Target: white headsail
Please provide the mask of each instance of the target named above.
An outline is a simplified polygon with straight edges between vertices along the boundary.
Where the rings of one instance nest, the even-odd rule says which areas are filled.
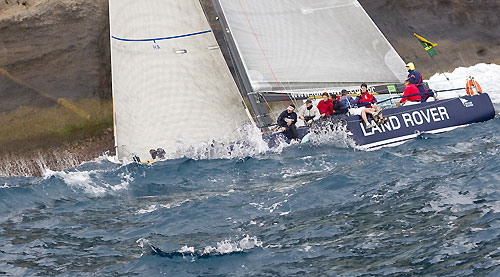
[[[164,148],[168,155],[180,149],[213,139],[221,141],[239,139],[237,129],[250,121],[241,97],[222,55],[199,2],[194,0],[109,0],[112,65],[113,92],[115,115],[115,137],[118,156],[120,160],[135,153],[143,160],[150,160],[149,149]]]
[[[381,84],[402,82],[406,76],[405,64],[361,6],[357,0],[218,0],[251,82],[254,91],[263,91],[289,89],[289,90],[317,88],[338,88],[356,86],[363,82],[370,84]]]

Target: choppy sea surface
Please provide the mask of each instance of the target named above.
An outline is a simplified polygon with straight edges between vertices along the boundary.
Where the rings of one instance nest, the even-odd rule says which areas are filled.
[[[0,275],[103,276],[324,276],[423,275],[446,276],[500,276],[500,120],[498,114],[495,119],[435,135],[425,134],[401,145],[368,152],[357,149],[340,134],[333,134],[307,144],[297,144],[266,151],[252,149],[234,158],[210,159],[185,158],[160,162],[151,165],[117,164],[104,157],[63,172],[47,171],[42,178],[0,177]],[[500,76],[500,66],[481,64],[447,74],[462,86],[468,74],[473,74],[493,100],[497,113],[500,109],[500,90],[496,82]],[[429,81],[437,87],[447,88],[437,74]]]

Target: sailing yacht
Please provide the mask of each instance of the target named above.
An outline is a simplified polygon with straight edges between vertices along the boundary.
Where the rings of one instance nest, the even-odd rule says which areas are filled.
[[[278,114],[292,102],[298,107],[303,103],[303,99],[311,98],[324,92],[339,92],[343,89],[353,92],[358,91],[361,83],[368,83],[371,92],[400,93],[404,91],[403,81],[408,77],[404,62],[361,6],[357,0],[276,0],[270,1],[248,0],[220,0],[214,2],[226,35],[229,47],[234,54],[239,74],[244,76],[246,94],[252,96],[249,101],[255,100],[256,104],[265,104],[264,113],[258,113],[258,117],[264,120],[257,121],[261,129],[272,128]],[[447,99],[398,108],[389,108],[384,110],[384,116],[389,119],[387,123],[367,130],[360,116],[349,116],[333,120],[346,126],[348,135],[362,148],[373,149],[402,142],[417,136],[422,132],[439,133],[472,123],[488,120],[494,117],[495,112],[491,101],[487,93],[475,96],[467,95],[459,98]],[[264,135],[271,146],[284,137],[283,132],[270,133]],[[310,130],[306,127],[298,128],[299,138],[306,136]]]
[[[383,88],[398,88],[406,77],[405,63],[356,0],[212,0],[224,34],[228,55],[224,58],[199,0],[109,0],[112,76],[114,107],[115,142],[118,160],[133,159],[146,161],[150,159],[150,150],[163,148],[167,157],[175,157],[190,147],[207,142],[233,142],[245,139],[239,129],[246,125],[257,126],[270,141],[282,135],[274,131],[277,115],[290,103],[298,105],[306,99],[324,92],[337,92],[343,89],[355,91],[361,83],[367,83],[371,90]],[[495,115],[488,94],[476,95],[443,102],[439,101],[384,111],[390,120],[386,125],[366,131],[358,115],[345,119],[349,135],[361,146],[376,147],[411,138],[419,132],[446,130],[453,127],[489,119]],[[309,133],[308,127],[300,130],[301,137]],[[228,62],[234,70],[233,76],[228,68]]]

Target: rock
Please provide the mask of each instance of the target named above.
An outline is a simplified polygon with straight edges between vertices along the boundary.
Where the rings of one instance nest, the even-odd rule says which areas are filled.
[[[2,36],[0,43],[0,68],[39,91],[44,92],[54,97],[73,99],[92,96],[111,97],[108,0],[81,1],[77,0],[26,0],[22,1],[6,0],[0,2],[0,29]],[[403,0],[360,0],[360,2],[394,47],[406,61],[412,60],[423,73],[427,77],[439,70],[412,34],[415,32],[439,44],[437,48],[438,54],[435,58],[443,70],[450,70],[459,66],[468,66],[481,62],[500,62],[500,2],[495,0],[470,1],[456,0],[444,0],[440,1],[428,0],[415,1]],[[36,91],[13,81],[0,72],[0,111],[5,112],[22,105],[55,105],[54,101],[45,97]],[[212,5],[211,0],[201,0],[215,31],[220,31]]]

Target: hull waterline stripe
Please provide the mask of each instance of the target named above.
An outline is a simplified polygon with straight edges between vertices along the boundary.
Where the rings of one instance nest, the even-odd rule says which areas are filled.
[[[193,33],[181,35],[166,37],[159,38],[143,39],[129,39],[112,36],[113,39],[121,41],[132,42],[143,42],[154,41],[152,42],[163,40],[175,39],[180,38],[192,36],[199,35],[212,32],[211,30],[206,30],[208,31],[204,31]]]

